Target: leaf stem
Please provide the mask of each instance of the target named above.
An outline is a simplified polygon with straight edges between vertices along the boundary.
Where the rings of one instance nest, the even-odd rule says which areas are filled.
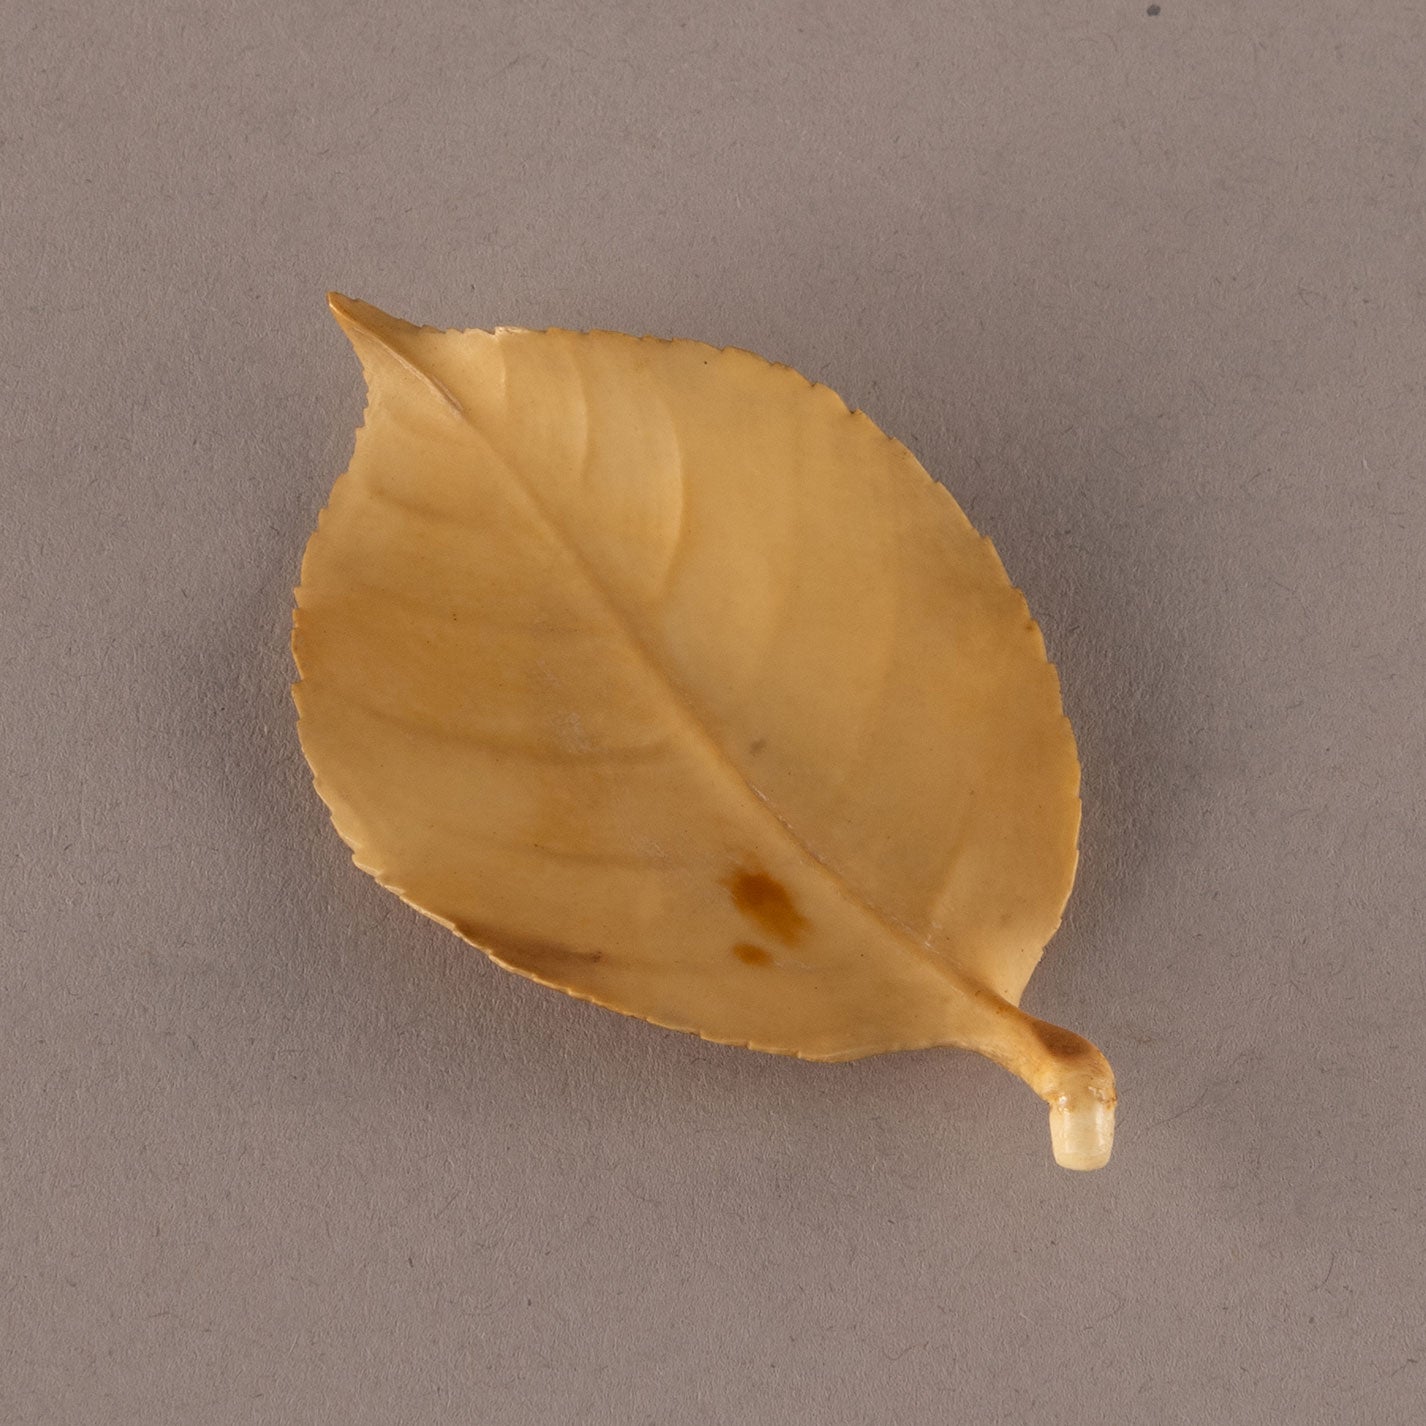
[[[1105,1166],[1112,1151],[1117,1094],[1113,1072],[1103,1054],[1087,1040],[1073,1032],[1033,1017],[1010,1003],[988,995],[980,1006],[990,1017],[984,1038],[967,1046],[987,1056],[1027,1083],[1048,1104],[1053,1155],[1060,1166],[1071,1170],[1092,1170]]]

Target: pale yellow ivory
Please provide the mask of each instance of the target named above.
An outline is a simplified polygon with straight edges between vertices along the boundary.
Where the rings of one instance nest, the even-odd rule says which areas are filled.
[[[364,427],[305,553],[294,630],[300,736],[320,793],[358,865],[408,902],[524,976],[626,1014],[725,1043],[823,1061],[940,1045],[976,1049],[1014,1072],[1049,1103],[1055,1157],[1068,1168],[1098,1168],[1110,1155],[1115,1089],[1107,1061],[1087,1040],[1022,1013],[1017,1002],[1065,906],[1076,866],[1080,770],[1040,632],[992,548],[911,454],[826,388],[745,351],[602,332],[433,330],[333,294],[330,305],[361,359],[370,391]]]

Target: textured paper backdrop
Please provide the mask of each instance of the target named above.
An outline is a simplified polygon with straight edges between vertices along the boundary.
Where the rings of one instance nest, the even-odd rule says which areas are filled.
[[[1408,1423],[1426,1394],[1422,913],[1426,742],[1426,11],[1417,0],[999,4],[533,3],[9,3],[0,13],[0,389],[4,394],[0,955],[0,1419],[7,1423],[530,1423]],[[286,628],[303,541],[346,458],[363,399],[358,368],[322,303],[334,286],[432,324],[594,325],[743,345],[823,379],[909,444],[995,542],[1043,624],[1086,764],[1081,885],[1025,1004],[1096,1039],[1121,1077],[1120,1144],[1108,1171],[1083,1178],[1053,1168],[1042,1106],[1009,1076],[970,1056],[925,1053],[827,1069],[713,1047],[571,1002],[501,972],[354,871],[311,790],[292,730]]]

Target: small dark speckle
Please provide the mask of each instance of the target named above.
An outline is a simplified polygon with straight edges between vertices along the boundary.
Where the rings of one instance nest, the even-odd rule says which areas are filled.
[[[749,744],[749,753],[755,755],[759,754],[766,746],[766,738],[759,737]]]
[[[1150,4],[1147,8],[1146,14],[1151,17],[1158,17],[1161,13],[1161,6],[1158,4]]]

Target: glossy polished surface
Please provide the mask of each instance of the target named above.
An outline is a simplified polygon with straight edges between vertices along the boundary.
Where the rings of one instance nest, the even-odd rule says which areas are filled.
[[[331,307],[362,358],[370,390],[364,426],[305,555],[293,635],[302,741],[320,791],[358,864],[409,902],[522,974],[605,1006],[719,1041],[825,1061],[948,1044],[982,1051],[1021,1076],[1064,1116],[1088,1118],[1099,1132],[1054,1142],[1065,1167],[1098,1168],[1108,1157],[1115,1091],[1106,1061],[1089,1043],[1016,1010],[1023,986],[1059,920],[1076,864],[1079,764],[1039,631],[990,546],[908,452],[826,388],[745,351],[608,333],[430,330],[334,294]]]

